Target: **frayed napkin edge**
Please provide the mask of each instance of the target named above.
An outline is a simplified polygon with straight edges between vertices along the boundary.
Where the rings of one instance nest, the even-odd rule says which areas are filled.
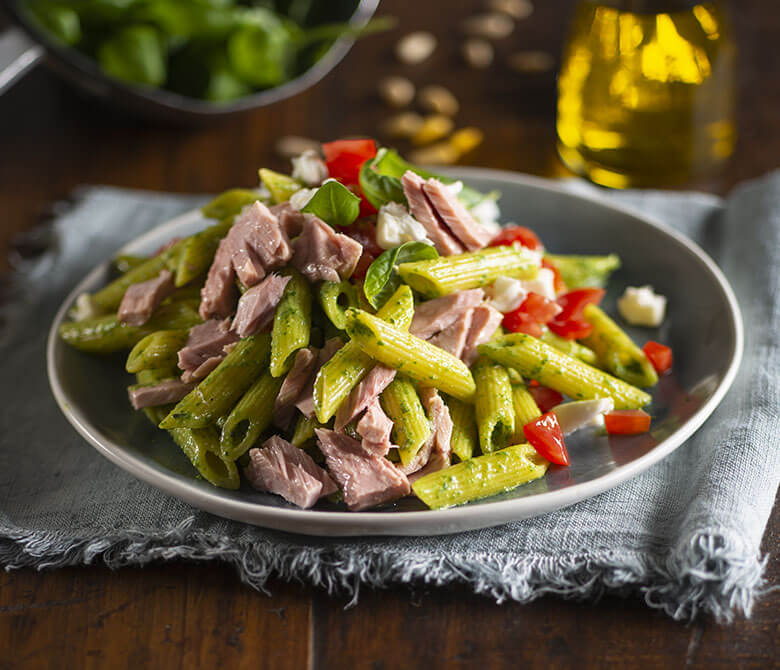
[[[112,569],[180,559],[195,561],[220,560],[234,567],[245,584],[270,596],[266,584],[271,577],[311,584],[332,595],[343,594],[351,598],[345,607],[357,605],[361,584],[373,588],[419,584],[439,586],[458,583],[471,587],[475,593],[491,597],[499,604],[510,600],[525,604],[547,594],[577,600],[597,600],[604,595],[641,595],[649,607],[661,610],[675,620],[689,622],[702,613],[712,615],[718,622],[731,623],[737,613],[749,618],[757,598],[780,587],[768,587],[763,576],[768,558],[744,553],[745,543],[712,530],[697,530],[662,557],[646,553],[604,550],[582,554],[534,555],[513,558],[493,553],[453,557],[444,555],[410,554],[407,550],[367,549],[359,553],[344,547],[309,547],[269,540],[257,543],[190,531],[196,519],[193,515],[173,529],[150,535],[147,530],[129,530],[109,535],[76,538],[63,532],[41,533],[0,525],[0,564],[7,570],[30,567],[43,570],[75,565],[103,564]]]

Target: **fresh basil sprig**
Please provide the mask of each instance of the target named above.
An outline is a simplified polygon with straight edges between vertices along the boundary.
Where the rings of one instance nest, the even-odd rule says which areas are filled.
[[[434,247],[423,242],[411,241],[384,252],[370,265],[367,271],[364,283],[364,293],[368,301],[375,309],[379,309],[388,300],[401,284],[401,280],[397,270],[397,266],[404,263],[438,258],[438,254]]]
[[[340,183],[334,180],[330,180],[321,185],[301,211],[305,213],[312,213],[333,227],[338,226],[342,227],[350,225],[357,219],[360,209],[360,198],[354,195],[350,190]]]

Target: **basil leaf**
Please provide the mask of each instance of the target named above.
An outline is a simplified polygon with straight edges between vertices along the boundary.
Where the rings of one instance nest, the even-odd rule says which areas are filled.
[[[401,283],[397,270],[397,266],[404,263],[438,258],[438,254],[433,246],[422,242],[407,242],[397,247],[383,252],[368,268],[364,283],[364,293],[368,301],[375,309],[379,309],[392,295]]]
[[[98,49],[98,61],[104,72],[110,76],[127,82],[155,86],[161,86],[166,78],[166,52],[159,33],[151,26],[135,25],[123,29],[110,39],[104,42]]]
[[[360,198],[356,196],[347,188],[335,180],[327,181],[318,189],[301,211],[305,213],[312,213],[327,223],[332,226],[348,226],[356,220],[359,214],[360,206]]]

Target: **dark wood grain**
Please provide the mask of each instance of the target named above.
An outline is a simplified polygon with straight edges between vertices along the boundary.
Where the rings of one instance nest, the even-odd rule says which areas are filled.
[[[345,597],[330,597],[309,588],[271,582],[272,598],[250,590],[225,566],[178,564],[112,571],[99,567],[73,568],[43,573],[27,570],[0,574],[0,668],[202,668],[503,667],[663,668],[777,667],[779,593],[766,595],[750,620],[723,627],[704,617],[687,627],[647,608],[640,599],[605,598],[598,605],[565,602],[550,596],[525,607],[511,602],[500,606],[463,588],[364,590],[357,608],[345,610]],[[84,98],[44,69],[35,72],[0,99],[0,271],[7,268],[8,250],[32,253],[42,245],[36,238],[12,248],[12,240],[48,217],[53,205],[82,183],[103,183],[165,191],[214,192],[236,184],[255,184],[257,166],[286,167],[273,150],[274,139],[287,133],[326,139],[344,135],[371,134],[387,113],[374,94],[376,80],[388,73],[406,74],[418,82],[449,85],[461,101],[458,125],[476,125],[487,131],[485,143],[465,159],[467,163],[554,176],[566,173],[554,153],[555,72],[519,76],[500,64],[488,73],[465,69],[458,54],[460,20],[481,6],[479,0],[448,2],[385,0],[382,11],[398,16],[404,29],[430,29],[442,42],[431,62],[413,68],[399,66],[391,55],[400,30],[359,43],[332,76],[295,99],[209,127],[194,129],[139,121]],[[725,172],[704,186],[722,194],[738,182],[764,173],[780,165],[780,136],[776,121],[780,106],[780,15],[773,0],[735,2],[733,16],[740,47],[739,144]],[[498,47],[501,55],[519,49],[541,49],[558,55],[572,2],[537,0],[535,13]],[[763,543],[765,552],[777,551],[780,526],[775,513]],[[766,576],[776,584],[779,569],[773,560]]]

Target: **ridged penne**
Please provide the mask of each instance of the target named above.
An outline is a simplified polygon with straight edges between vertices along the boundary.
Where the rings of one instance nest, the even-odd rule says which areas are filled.
[[[473,374],[476,385],[475,410],[480,446],[483,453],[489,453],[500,449],[509,444],[515,429],[515,416],[510,379],[505,368],[486,359],[479,359],[473,368]]]
[[[285,374],[292,366],[295,355],[298,350],[309,345],[311,333],[311,306],[312,298],[310,285],[297,270],[292,270],[283,274],[289,274],[290,279],[285,288],[281,299],[276,308],[271,335],[270,363],[269,368],[272,376],[279,377]]]
[[[398,446],[400,459],[403,465],[409,465],[431,434],[431,427],[415,387],[409,379],[398,374],[382,393],[380,399],[382,407],[387,415],[393,421],[392,442]]]

